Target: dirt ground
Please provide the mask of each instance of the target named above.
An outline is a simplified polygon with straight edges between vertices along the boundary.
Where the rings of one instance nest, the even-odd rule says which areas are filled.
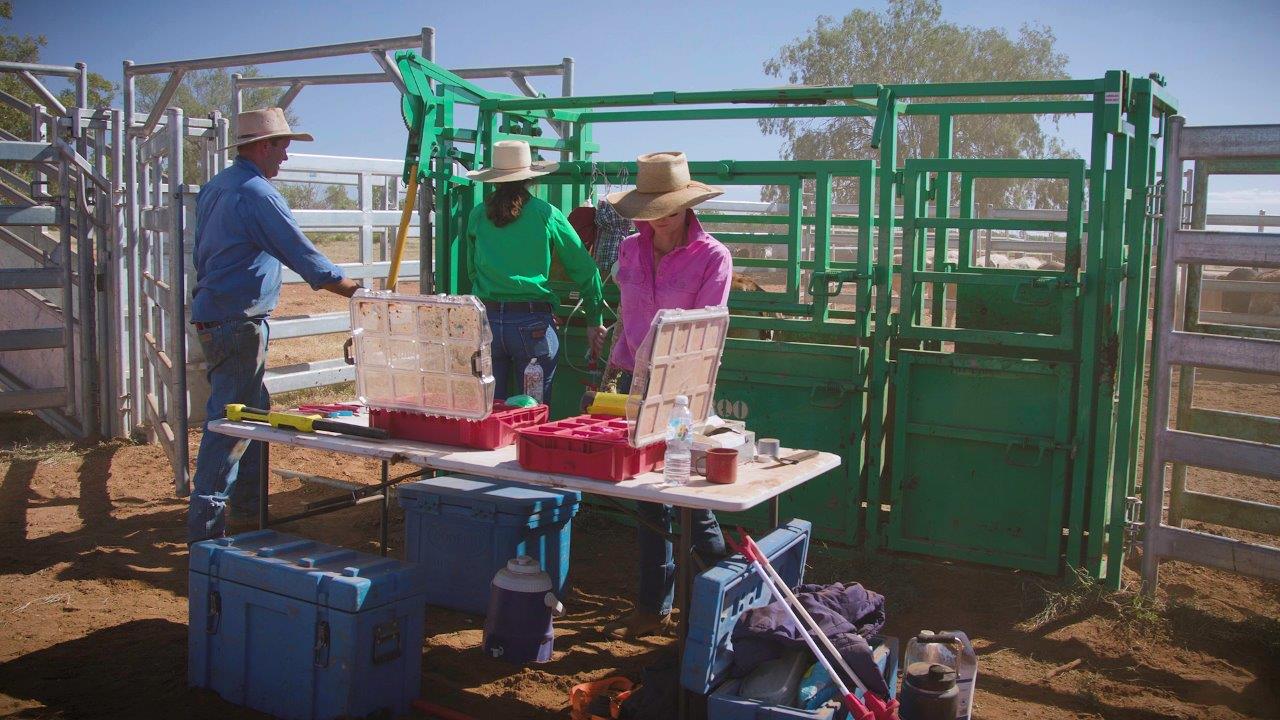
[[[187,564],[183,525],[186,503],[174,498],[170,468],[158,447],[115,442],[79,447],[60,440],[29,415],[0,415],[0,718],[180,717],[233,719],[263,717],[186,686]],[[858,581],[887,595],[888,633],[904,638],[922,628],[961,628],[974,638],[980,655],[976,718],[1280,718],[1280,586],[1177,563],[1162,565],[1160,594],[1153,604],[1128,591],[1112,594],[1016,572],[904,557],[865,558],[816,545],[806,577],[813,581]],[[479,718],[566,718],[569,688],[577,682],[639,671],[673,646],[673,640],[605,641],[598,630],[605,620],[628,608],[635,587],[633,530],[591,509],[575,520],[568,615],[557,622],[556,652],[551,662],[516,670],[480,653],[482,618],[433,608],[428,613],[421,696]],[[378,518],[375,503],[282,527],[298,534],[375,552]],[[273,450],[273,465],[299,469],[323,467],[329,477],[376,482],[377,468],[371,463],[282,448]],[[1213,406],[1278,414],[1280,386],[1203,382]],[[1202,472],[1191,476],[1190,486],[1278,503],[1277,483]],[[273,513],[284,514],[328,493],[273,478]],[[392,555],[400,555],[401,515],[393,509]],[[1136,587],[1135,565],[1126,570],[1126,580]]]

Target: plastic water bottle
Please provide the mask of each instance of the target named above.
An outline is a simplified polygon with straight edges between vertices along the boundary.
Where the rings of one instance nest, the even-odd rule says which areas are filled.
[[[675,400],[675,406],[670,417],[666,434],[666,449],[664,457],[664,480],[667,485],[686,485],[690,476],[693,417],[688,406],[688,397],[679,394]]]
[[[523,380],[524,393],[530,396],[539,403],[544,403],[543,382],[543,371],[536,357],[531,359],[524,371]]]

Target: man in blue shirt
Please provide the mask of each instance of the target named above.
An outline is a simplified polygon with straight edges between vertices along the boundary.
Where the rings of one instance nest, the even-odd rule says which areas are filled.
[[[270,399],[264,384],[268,336],[267,318],[279,302],[282,263],[300,275],[312,287],[350,297],[360,286],[322,254],[301,231],[282,196],[268,180],[278,174],[291,140],[314,140],[310,134],[292,132],[280,107],[241,113],[237,118],[237,138],[227,146],[239,148],[236,161],[203,186],[198,196],[194,258],[197,279],[189,313],[205,355],[210,391],[206,414],[209,419],[223,418],[228,402],[269,409]],[[256,508],[260,459],[257,450],[244,456],[250,442],[207,431],[207,425],[199,447],[188,518],[188,542],[225,535],[228,501],[237,514],[250,515]]]

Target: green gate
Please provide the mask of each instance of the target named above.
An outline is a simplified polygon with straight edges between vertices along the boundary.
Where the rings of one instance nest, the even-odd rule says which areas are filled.
[[[1085,170],[1082,160],[928,160],[906,160],[897,366],[894,378],[895,409],[887,547],[1051,573],[1059,571],[1074,450],[1080,440],[1074,433],[1077,364],[1081,302],[1079,286]],[[974,181],[983,178],[1059,179],[1067,183],[1065,219],[975,218],[973,198]],[[987,229],[1049,231],[1063,234],[1064,267],[1060,272],[978,267],[973,263],[973,232]],[[956,175],[961,197],[958,217],[929,217],[927,201],[936,183],[948,182]],[[944,241],[954,229],[959,245],[955,263],[948,260]],[[957,286],[955,312],[948,314],[943,301],[948,284]],[[931,266],[925,262],[930,230],[936,243]],[[934,292],[927,319],[924,289],[929,284]],[[1022,359],[1052,354],[1063,360]],[[955,352],[939,352],[944,343],[954,343]]]
[[[591,132],[599,123],[867,117],[876,161],[694,162],[696,178],[717,185],[775,185],[785,189],[783,209],[768,213],[699,212],[710,232],[735,251],[735,271],[769,273],[764,291],[732,293],[732,335],[726,347],[717,402],[720,414],[745,419],[759,435],[842,454],[845,465],[783,498],[783,511],[812,519],[820,537],[875,549],[895,549],[1052,573],[1071,565],[1118,586],[1133,495],[1139,399],[1143,390],[1151,242],[1159,217],[1151,210],[1165,121],[1177,108],[1157,75],[1142,79],[1117,70],[1094,79],[663,92],[589,97],[519,97],[486,91],[410,52],[396,55],[407,90],[403,107],[410,130],[406,168],[434,186],[436,289],[446,292],[466,291],[465,253],[459,253],[461,222],[484,192],[459,170],[487,163],[494,141],[523,138],[539,153],[559,153],[563,166],[540,185],[546,198],[568,212],[591,195],[599,172],[615,179],[632,163],[592,162],[601,151]],[[953,159],[959,124],[976,115],[1085,115],[1092,119],[1092,148],[1085,159]],[[1049,216],[991,218],[974,213],[974,183],[1008,177],[1034,177],[1068,184],[1066,209]],[[974,263],[975,233],[994,229],[1060,233],[1065,266],[1058,270],[993,270]],[[561,314],[568,322],[552,407],[555,416],[576,412],[585,375],[585,341],[572,288],[562,284]],[[937,158],[900,158],[897,141],[904,116],[937,118]],[[856,183],[856,210],[833,213],[832,188]],[[474,109],[475,122],[459,122],[462,105]],[[852,239],[852,252],[837,258],[838,244]],[[954,292],[956,308],[947,310],[948,288]],[[605,299],[616,303],[616,288],[609,285]],[[953,238],[959,257],[946,261]],[[753,252],[768,245],[781,257]],[[952,209],[954,179],[960,208]]]

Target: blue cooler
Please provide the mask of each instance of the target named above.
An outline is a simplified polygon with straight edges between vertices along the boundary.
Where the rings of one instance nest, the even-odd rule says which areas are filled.
[[[268,530],[195,543],[190,548],[189,591],[189,684],[216,691],[225,700],[288,720],[320,720],[343,717],[363,717],[372,713],[406,714],[420,691],[421,648],[424,630],[426,574],[417,566]]]
[[[490,584],[495,574],[516,556],[531,556],[552,579],[552,592],[562,598],[569,569],[571,522],[580,504],[581,492],[551,489],[470,476],[445,476],[399,485],[398,498],[405,513],[405,558],[424,566],[429,582],[426,599],[429,604],[484,615],[489,604]]]
[[[741,679],[729,679],[728,671],[732,665],[732,631],[739,616],[747,610],[768,604],[773,596],[743,557],[735,554],[694,578],[688,631],[682,663],[681,680],[684,688],[707,696],[707,720],[779,720],[783,719],[834,720],[848,716],[837,699],[815,710],[768,704],[738,695]],[[793,519],[758,541],[758,545],[783,580],[793,588],[802,584],[812,525],[806,520]],[[895,638],[872,638],[873,650],[883,643],[889,651],[876,654],[890,689],[895,688],[898,662],[898,644]],[[860,699],[862,691],[852,688]]]

